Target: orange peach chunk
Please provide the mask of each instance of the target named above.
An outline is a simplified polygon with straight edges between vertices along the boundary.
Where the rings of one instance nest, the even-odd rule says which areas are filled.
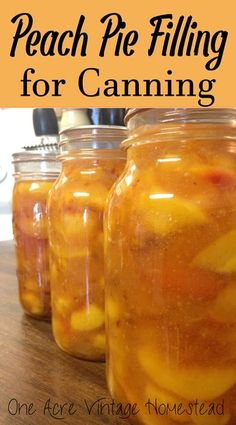
[[[138,197],[136,201],[134,199],[135,208],[137,212],[142,218],[143,228],[145,225],[146,231],[148,231],[163,236],[175,231],[183,227],[204,224],[207,222],[207,217],[199,206],[187,200],[174,195],[173,193],[168,193],[164,190],[157,189],[151,191],[148,197],[143,194]]]
[[[100,328],[104,323],[104,311],[94,304],[90,304],[89,306],[73,312],[71,316],[71,322],[70,320],[71,327],[74,331],[79,332],[91,331]]]
[[[71,302],[68,298],[64,297],[58,297],[53,300],[53,304],[55,308],[55,311],[62,316],[66,316],[70,311],[71,306]]]
[[[120,316],[120,311],[119,306],[116,301],[115,301],[110,297],[106,299],[105,308],[106,313],[109,319],[109,320],[114,321],[118,320]]]
[[[231,283],[233,284],[228,284],[219,294],[210,310],[210,316],[216,320],[225,323],[236,323],[236,283]]]
[[[214,367],[209,366],[208,368],[201,367],[183,368],[177,366],[179,365],[172,364],[163,359],[157,351],[151,347],[144,347],[139,349],[138,353],[138,357],[141,365],[150,379],[163,388],[179,395],[179,396],[188,400],[196,399],[203,400],[210,400],[219,397],[232,387],[236,382],[236,366]]]
[[[236,230],[232,230],[225,234],[211,243],[211,244],[201,251],[195,258],[193,262],[193,266],[201,267],[219,273],[231,273],[236,272]]]
[[[168,392],[162,388],[159,388],[150,383],[146,385],[145,392],[145,400],[149,400],[153,403],[156,398],[158,405],[162,404],[167,407],[168,405],[170,409],[170,412],[168,412],[168,416],[178,423],[182,423],[186,424],[186,422],[189,422],[189,418],[186,413],[180,414],[179,415],[176,411],[171,411],[176,405],[176,410],[181,403],[182,403],[182,409],[179,411],[183,411],[186,406],[185,407],[184,402],[180,397],[178,400],[178,397]]]
[[[44,309],[43,303],[41,301],[36,295],[31,292],[23,292],[21,296],[21,300],[23,305],[26,309],[28,311],[32,314],[36,315],[40,315],[43,313]]]

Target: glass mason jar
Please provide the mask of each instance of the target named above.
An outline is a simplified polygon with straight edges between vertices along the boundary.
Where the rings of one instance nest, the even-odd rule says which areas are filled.
[[[17,275],[19,286],[19,293],[21,305],[27,314],[39,319],[49,319],[51,315],[50,296],[49,265],[49,253],[47,219],[47,200],[48,194],[55,180],[59,174],[60,164],[56,158],[56,152],[34,151],[25,151],[13,154],[13,158],[15,182],[13,193],[13,228],[16,247]]]
[[[151,425],[172,425],[182,423],[190,425],[236,425],[236,109],[150,109],[129,111],[126,119],[130,133],[123,145],[127,150],[128,162],[124,174],[111,191],[105,215],[106,314],[108,341],[108,383],[112,396],[122,402],[137,403],[140,412],[130,418],[136,423]]]
[[[104,313],[104,261],[103,238],[103,212],[108,192],[115,181],[123,170],[125,162],[125,156],[118,146],[127,134],[125,127],[107,126],[84,126],[63,131],[60,144],[61,150],[62,172],[51,192],[49,200],[49,224],[51,256],[52,320],[54,337],[59,347],[70,354],[84,359],[95,360],[103,360],[105,352]]]

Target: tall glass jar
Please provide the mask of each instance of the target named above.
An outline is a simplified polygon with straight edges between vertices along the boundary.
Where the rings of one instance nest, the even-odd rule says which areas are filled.
[[[61,150],[62,172],[51,192],[49,200],[49,223],[51,256],[51,269],[53,324],[53,331],[55,339],[60,348],[72,355],[85,359],[94,360],[103,360],[105,352],[104,313],[104,262],[103,239],[103,212],[108,192],[124,168],[125,155],[118,147],[126,135],[126,129],[122,127],[110,126],[86,126],[63,131],[61,135]]]
[[[105,215],[106,315],[108,342],[108,383],[112,396],[122,402],[137,403],[138,414],[131,417],[134,423],[153,425],[172,425],[181,423],[190,425],[236,425],[236,109],[150,109],[146,110],[130,110],[127,115],[129,137],[122,145],[127,149],[128,163],[125,172],[113,188]]]
[[[25,151],[13,154],[13,161],[15,172],[15,183],[13,191],[13,226],[16,248],[17,272],[19,287],[20,302],[25,312],[33,317],[40,319],[50,319],[51,314],[50,293],[49,264],[49,253],[47,219],[47,200],[48,194],[55,180],[59,176],[60,164],[56,158],[56,152],[32,151]]]

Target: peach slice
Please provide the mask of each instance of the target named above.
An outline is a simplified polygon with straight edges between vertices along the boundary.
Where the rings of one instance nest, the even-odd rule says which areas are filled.
[[[204,249],[197,255],[193,261],[193,266],[197,266],[219,273],[224,273],[228,274],[231,273],[236,272],[236,230],[232,230],[217,239]]]
[[[93,339],[93,346],[97,349],[103,352],[105,352],[106,346],[106,338],[104,333],[98,333]]]
[[[100,328],[104,323],[104,313],[99,307],[94,304],[90,304],[89,307],[86,307],[79,310],[74,311],[71,316],[71,322],[70,320],[71,327],[74,331],[79,332],[91,331]]]
[[[64,213],[57,221],[56,217],[53,225],[54,229],[50,226],[50,232],[49,232],[51,244],[51,248],[56,258],[66,258],[85,257],[89,255],[91,249],[96,249],[97,245],[93,248],[92,242],[98,242],[96,238],[99,233],[100,236],[100,224],[99,219],[95,213],[85,208],[85,209],[76,212],[66,211]]]
[[[216,320],[220,322],[227,323],[236,323],[236,283],[231,283],[233,284],[228,284],[219,294],[210,310],[210,316]]]
[[[208,221],[206,216],[200,207],[192,202],[175,195],[156,188],[155,190],[150,190],[150,195],[143,194],[134,201],[134,206],[137,213],[141,217],[143,226],[145,226],[147,231],[163,236],[175,231],[182,227],[205,224]]]
[[[153,381],[159,386],[178,395],[181,398],[189,400],[193,400],[197,399],[202,400],[209,400],[214,399],[220,396],[230,389],[236,382],[236,366],[227,366],[218,368],[209,366],[208,368],[201,367],[185,368],[170,363],[167,359],[163,359],[157,351],[150,346],[139,348],[138,357],[141,365],[149,377]]]
[[[26,309],[28,311],[32,314],[35,315],[40,315],[43,313],[44,309],[43,303],[41,302],[40,298],[33,293],[31,292],[23,292],[25,293],[21,294],[21,301],[23,305]]]
[[[62,297],[57,297],[53,299],[53,304],[56,312],[61,315],[61,316],[66,317],[70,311],[71,307],[71,300],[65,297],[60,296]]]
[[[113,300],[114,299],[110,296],[111,297],[107,297],[105,304],[105,310],[108,320],[112,320],[110,321],[115,322],[121,317],[121,312],[119,306],[117,302]]]
[[[157,387],[150,383],[145,387],[145,402],[147,402],[149,398],[153,404],[156,398],[159,408],[161,404],[163,404],[163,408],[161,406],[160,411],[163,412],[163,409],[168,407],[169,405],[170,410],[167,415],[169,417],[177,423],[186,424],[186,422],[189,423],[190,417],[185,413],[180,414],[186,407],[186,401],[168,392],[162,388]],[[182,409],[179,409],[179,415],[178,412],[178,406],[182,405]],[[176,406],[176,412],[171,410],[175,408],[173,407]]]
[[[25,234],[32,237],[46,239],[48,230],[47,210],[46,201],[53,183],[52,181],[46,182],[25,182],[27,181],[16,184],[13,195],[13,220],[15,229],[18,229]]]

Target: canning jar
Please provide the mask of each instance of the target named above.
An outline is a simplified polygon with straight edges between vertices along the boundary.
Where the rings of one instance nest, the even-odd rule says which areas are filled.
[[[49,264],[49,253],[47,219],[47,200],[48,194],[55,180],[59,174],[60,164],[56,158],[56,152],[32,151],[25,151],[13,154],[13,158],[15,182],[13,193],[13,227],[16,249],[17,271],[17,275],[19,286],[19,294],[21,304],[26,313],[36,318],[43,319],[49,319],[51,314],[50,297]]]
[[[105,215],[106,317],[108,340],[108,358],[107,377],[112,396],[124,403],[137,403],[140,412],[130,418],[136,423],[151,425],[172,425],[181,423],[190,425],[236,425],[236,109],[147,109],[129,111],[126,118],[129,130],[129,138],[122,144],[127,150],[127,166],[124,174],[111,191]]]
[[[104,262],[103,239],[103,212],[108,192],[115,181],[121,173],[124,167],[125,156],[119,147],[126,134],[126,129],[118,126],[84,126],[62,131],[60,146],[61,150],[62,172],[50,195],[49,202],[49,222],[51,261],[51,270],[53,331],[55,339],[60,348],[72,355],[85,359],[94,360],[103,360],[105,351],[104,316]]]

